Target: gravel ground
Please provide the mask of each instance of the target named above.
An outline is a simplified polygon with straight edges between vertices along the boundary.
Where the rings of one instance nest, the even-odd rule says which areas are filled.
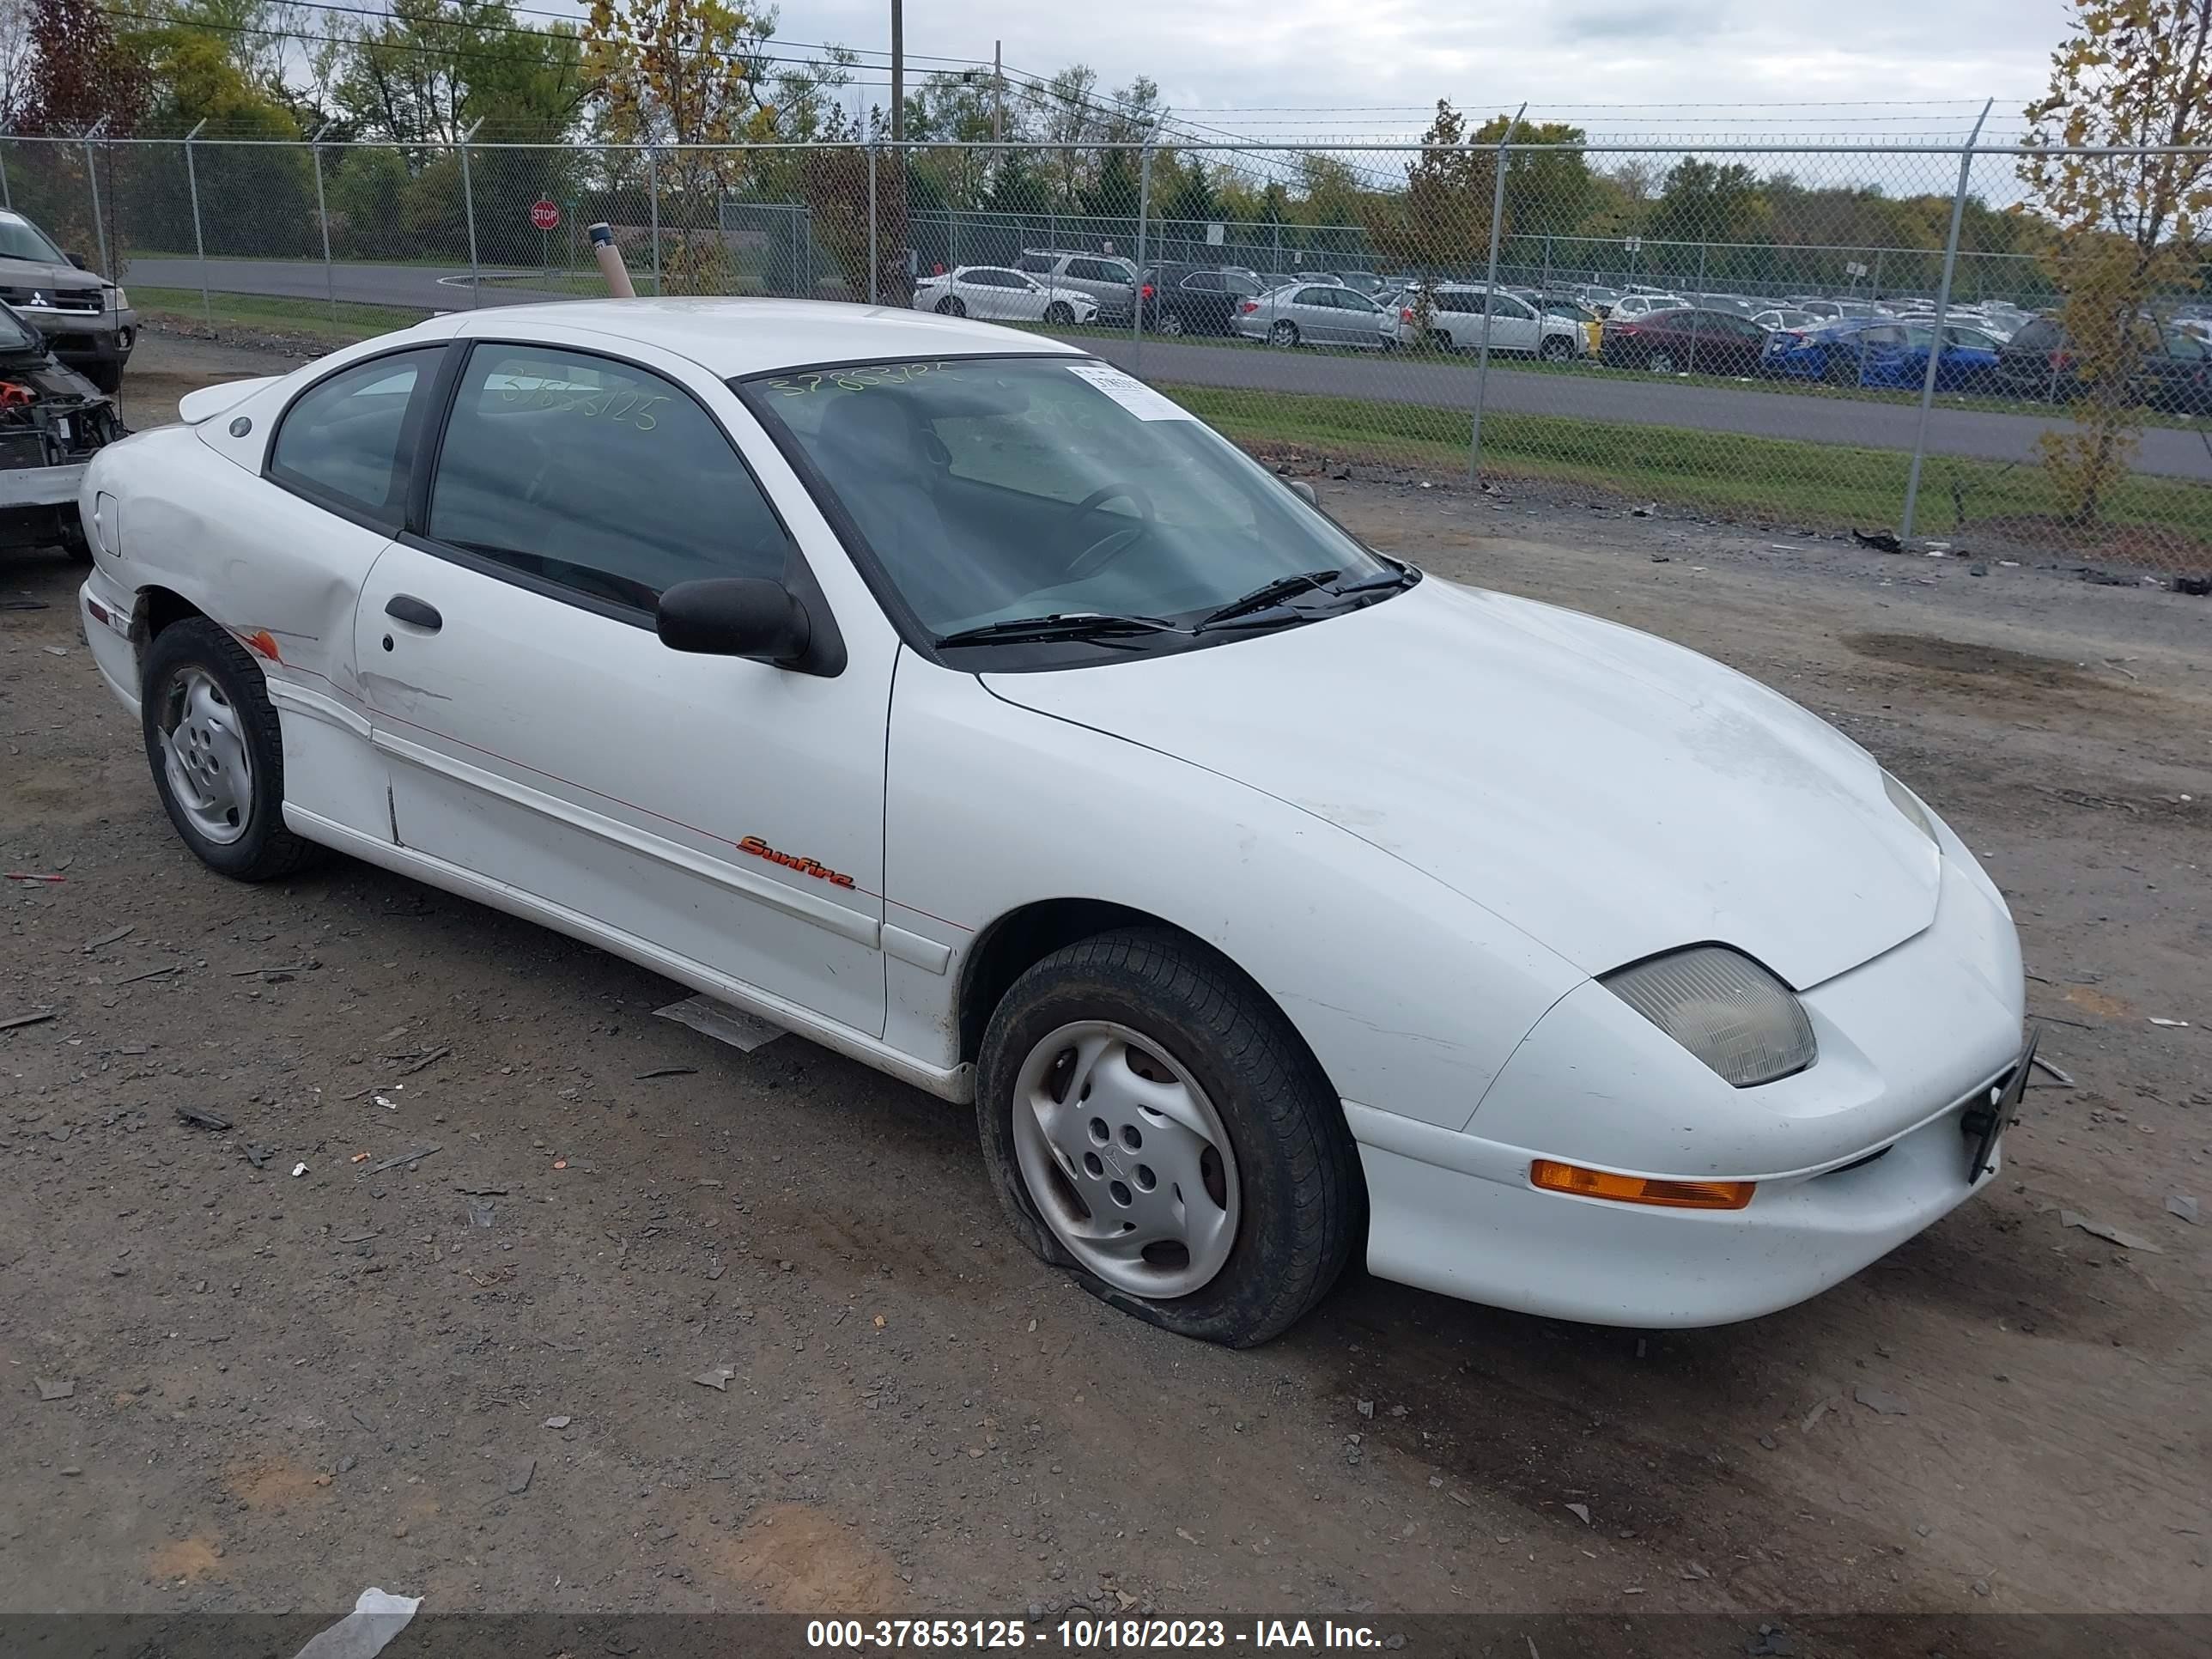
[[[277,886],[228,885],[195,864],[161,816],[136,728],[103,691],[76,629],[73,570],[56,555],[6,558],[0,610],[0,867],[64,879],[1,883],[0,1017],[51,1013],[0,1037],[0,1611],[341,1609],[371,1583],[457,1610],[967,1612],[1285,1607],[1319,1612],[1687,1611],[1758,1617],[1852,1612],[2207,1610],[2208,1234],[2167,1209],[2170,1195],[2212,1196],[2212,939],[2205,861],[2212,791],[2211,602],[2037,568],[1902,556],[1540,499],[1353,480],[1323,484],[1348,524],[1437,574],[1558,601],[1677,638],[1765,678],[1836,722],[1924,793],[1986,859],[2020,917],[2046,1054],[2076,1080],[2031,1091],[1998,1188],[1809,1305],[1725,1330],[1638,1334],[1489,1311],[1351,1275],[1314,1318],[1269,1348],[1234,1354],[1176,1340],[1102,1307],[1018,1249],[1000,1224],[964,1115],[789,1036],[744,1054],[651,1016],[678,988],[566,939],[343,860]],[[143,423],[192,384],[285,366],[253,351],[149,337],[132,370],[131,415]],[[2133,1247],[2062,1223],[2063,1211],[2121,1231]]]

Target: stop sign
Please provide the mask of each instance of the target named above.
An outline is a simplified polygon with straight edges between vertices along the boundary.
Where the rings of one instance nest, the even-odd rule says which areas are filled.
[[[558,227],[560,221],[560,210],[552,200],[541,198],[533,204],[530,211],[531,223],[542,231],[549,231]]]

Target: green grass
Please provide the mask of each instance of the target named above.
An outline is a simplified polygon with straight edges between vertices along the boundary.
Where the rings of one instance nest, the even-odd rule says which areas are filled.
[[[273,333],[348,343],[410,325],[433,313],[416,307],[341,302],[334,308],[321,300],[217,293],[209,295],[213,324],[217,331]],[[192,327],[206,326],[210,318],[196,289],[132,287],[131,302],[143,320]]]
[[[1732,434],[1492,411],[1483,423],[1485,473],[1579,484],[1632,500],[1653,500],[1771,521],[1893,526],[1901,509],[1911,462],[1909,453]],[[1170,385],[1159,388],[1229,435],[1245,444],[1284,446],[1462,476],[1468,462],[1469,418],[1464,411],[1372,400]],[[2060,516],[2063,505],[2040,467],[1938,455],[1924,464],[1918,532],[1925,535],[1960,528],[1951,498],[1954,482],[1962,490],[1969,518]],[[2137,474],[2106,505],[2106,520],[2212,544],[2212,486]]]

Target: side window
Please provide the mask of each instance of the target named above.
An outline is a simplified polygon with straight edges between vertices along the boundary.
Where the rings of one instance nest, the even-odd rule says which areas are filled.
[[[291,404],[276,434],[269,466],[271,478],[311,496],[367,514],[377,523],[397,529],[403,520],[407,491],[407,458],[400,453],[407,411],[416,390],[428,385],[442,346],[380,357],[340,371],[313,387]]]
[[[2204,344],[2191,335],[2179,329],[2170,329],[2166,332],[2165,343],[2166,355],[2178,360],[2191,362],[2203,361],[2209,356]]]
[[[1037,254],[1024,254],[1018,261],[1018,268],[1024,271],[1041,275],[1048,273],[1054,269],[1054,260],[1050,256]],[[1073,265],[1070,273],[1074,274]]]
[[[1293,298],[1293,302],[1297,305],[1327,308],[1331,303],[1328,295],[1328,290],[1320,288],[1306,288],[1299,290]]]
[[[471,351],[438,458],[427,529],[432,538],[596,600],[650,611],[662,590],[689,579],[736,576],[777,578],[784,570],[789,542],[779,520],[720,428],[682,388],[648,370],[562,348],[480,343]]]
[[[1199,272],[1186,277],[1181,285],[1185,289],[1195,292],[1220,292],[1224,287],[1223,280],[1218,273]]]
[[[1534,314],[1525,303],[1512,296],[1499,295],[1497,300],[1495,314],[1500,317],[1517,320],[1531,320]]]

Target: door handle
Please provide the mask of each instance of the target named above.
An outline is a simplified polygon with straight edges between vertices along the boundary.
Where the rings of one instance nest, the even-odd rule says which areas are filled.
[[[386,614],[398,621],[434,633],[442,627],[442,617],[436,608],[411,595],[396,594],[388,599],[385,607]]]

